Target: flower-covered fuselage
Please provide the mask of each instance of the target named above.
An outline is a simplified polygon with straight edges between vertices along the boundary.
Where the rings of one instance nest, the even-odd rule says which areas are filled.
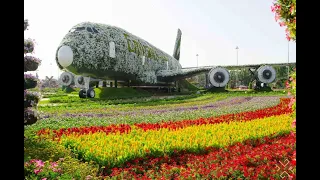
[[[120,28],[102,24],[88,22],[84,22],[73,27],[63,39],[57,50],[56,57],[56,62],[60,69],[64,69],[78,75],[87,76],[104,79],[131,80],[136,80],[148,83],[157,83],[157,72],[163,71],[176,71],[176,73],[181,73],[181,64],[173,57],[164,52],[142,39]]]

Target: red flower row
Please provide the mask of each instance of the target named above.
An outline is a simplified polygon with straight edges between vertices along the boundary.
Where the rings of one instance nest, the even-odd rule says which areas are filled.
[[[249,121],[255,119],[262,118],[289,113],[293,111],[288,105],[291,99],[286,98],[285,99],[281,99],[279,104],[275,106],[268,108],[253,111],[237,113],[238,114],[229,114],[216,117],[205,118],[201,118],[193,120],[184,120],[172,122],[172,121],[167,122],[155,123],[154,124],[150,123],[139,123],[133,125],[140,128],[145,131],[150,130],[157,130],[161,128],[168,128],[172,130],[183,128],[194,125],[215,124],[224,122],[228,123],[234,121]],[[105,132],[107,135],[111,133],[127,133],[131,131],[131,126],[127,124],[122,124],[118,125],[102,126],[80,127],[76,127],[70,128],[65,129],[63,128],[59,130],[53,130],[54,137],[60,138],[63,134],[67,135],[75,133],[78,134],[86,134],[100,132]],[[50,135],[50,129],[43,129],[37,132],[38,136],[47,134]]]
[[[105,132],[106,134],[107,135],[111,133],[115,133],[119,132],[120,133],[127,133],[131,131],[131,126],[127,124],[122,124],[116,125],[112,124],[114,125],[104,126],[98,126],[84,127],[80,127],[66,128],[68,129],[63,128],[58,130],[53,130],[54,136],[54,138],[59,138],[63,135],[69,135],[74,133],[81,134],[92,134],[98,132]],[[38,131],[37,135],[50,135],[50,130],[48,129],[43,129],[39,131]]]
[[[140,158],[127,163],[125,167],[109,169],[105,168],[104,176],[118,176],[125,179],[185,179],[190,178],[211,179],[215,179],[223,177],[227,179],[247,178],[250,179],[262,179],[266,178],[275,179],[280,179],[285,176],[292,178],[295,178],[295,145],[296,141],[295,134],[291,134],[274,138],[267,137],[257,140],[248,140],[242,144],[238,143],[235,145],[224,148],[217,149],[213,148],[207,148],[207,152],[203,154],[192,154],[185,152],[179,152],[170,157],[147,157],[144,159]]]
[[[228,123],[234,121],[249,121],[255,119],[268,117],[278,115],[290,113],[292,112],[292,110],[288,105],[290,101],[291,100],[287,98],[285,99],[281,99],[279,104],[275,106],[268,108],[256,110],[255,111],[243,112],[235,114],[229,114],[216,117],[205,118],[201,118],[194,120],[185,120],[173,122],[149,123],[142,123],[136,124],[134,125],[145,130],[156,130],[162,128],[168,128],[172,130],[177,130],[175,129],[183,128],[194,125],[216,124],[219,123],[226,122]]]

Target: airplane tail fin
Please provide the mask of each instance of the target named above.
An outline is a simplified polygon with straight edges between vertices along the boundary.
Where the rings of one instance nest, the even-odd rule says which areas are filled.
[[[174,48],[173,57],[178,60],[179,60],[180,56],[180,52],[181,36],[182,34],[180,29],[178,29],[177,35]]]

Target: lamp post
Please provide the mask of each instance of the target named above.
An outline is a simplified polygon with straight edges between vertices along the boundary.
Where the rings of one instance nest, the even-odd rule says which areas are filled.
[[[238,67],[238,52],[239,48],[237,45],[235,49],[236,49],[236,56],[237,64],[236,64]],[[236,89],[238,85],[238,71],[236,71]]]
[[[235,47],[237,54],[237,66],[238,64],[238,51],[239,47],[237,45],[236,48]]]
[[[197,60],[197,69],[198,67],[198,56],[200,55],[196,54]],[[197,83],[199,83],[199,76],[196,76]]]
[[[198,56],[200,55],[196,54],[197,60],[197,68],[198,66]]]

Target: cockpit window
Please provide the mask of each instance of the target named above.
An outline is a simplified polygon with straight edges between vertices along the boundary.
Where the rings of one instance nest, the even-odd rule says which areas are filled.
[[[89,32],[94,33],[99,33],[99,31],[93,27],[94,28],[88,27],[76,27],[78,28],[73,28],[68,32],[72,32],[86,30]]]
[[[80,31],[85,30],[85,27],[80,27],[76,28],[76,31]]]
[[[89,27],[86,28],[88,32],[93,32],[91,28]]]
[[[92,28],[95,33],[100,33],[94,28]]]
[[[85,30],[85,27],[76,27],[78,28],[73,28],[69,31],[72,32]]]

